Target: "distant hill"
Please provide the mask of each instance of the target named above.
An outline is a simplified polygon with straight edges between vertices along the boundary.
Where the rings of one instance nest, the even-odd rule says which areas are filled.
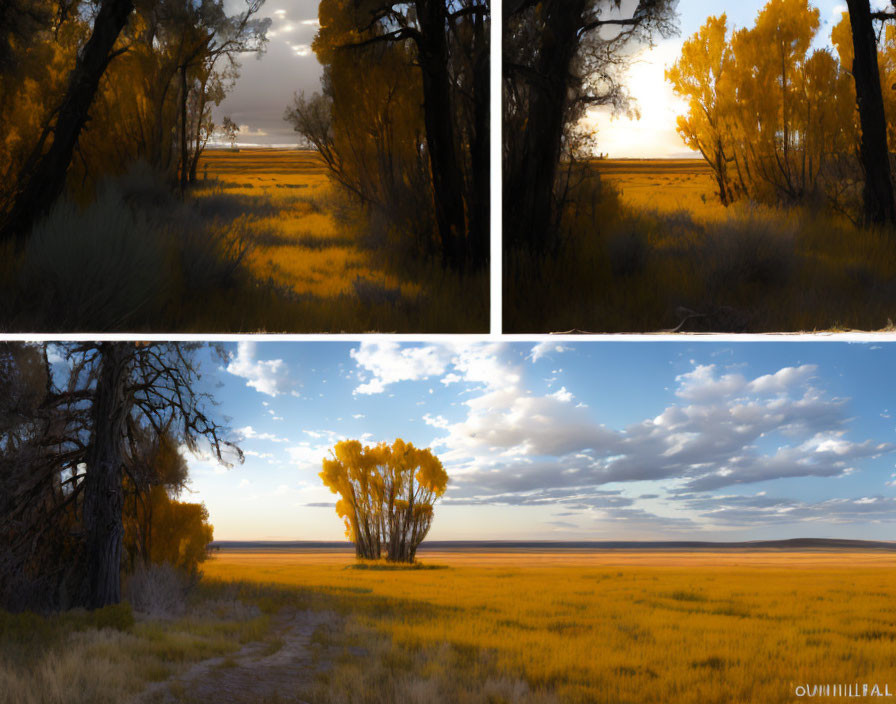
[[[896,542],[841,539],[798,538],[781,540],[734,542],[683,541],[426,541],[420,547],[421,551],[545,550],[550,551],[577,550],[747,550],[875,550],[896,552]],[[353,550],[352,543],[338,541],[214,541],[210,547],[228,550],[238,549],[249,550]]]

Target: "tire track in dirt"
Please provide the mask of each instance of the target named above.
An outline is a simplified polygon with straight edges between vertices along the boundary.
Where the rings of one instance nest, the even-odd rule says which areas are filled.
[[[279,613],[274,629],[274,640],[249,642],[235,653],[198,662],[182,673],[165,681],[153,683],[132,700],[130,704],[168,704],[174,702],[255,702],[278,697],[297,704],[308,704],[296,698],[299,691],[311,684],[317,672],[330,665],[315,656],[312,641],[313,634],[320,627],[332,624],[337,618],[334,613],[323,611],[286,611]]]

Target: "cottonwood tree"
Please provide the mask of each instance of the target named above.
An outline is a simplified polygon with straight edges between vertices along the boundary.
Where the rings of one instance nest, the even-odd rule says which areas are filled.
[[[216,94],[208,89],[223,77],[215,71],[219,61],[227,63],[231,73],[238,69],[238,55],[250,53],[260,56],[265,49],[270,18],[255,18],[266,0],[245,0],[245,10],[231,17],[226,13],[223,0],[167,0],[171,6],[168,20],[180,35],[177,61],[179,117],[178,131],[180,156],[179,183],[182,191],[188,182],[195,180],[196,167],[202,148],[201,139],[207,104],[223,99],[223,88]],[[190,95],[194,96],[193,120],[188,120]]]
[[[678,119],[678,130],[687,145],[700,151],[714,173],[723,205],[744,196],[754,201],[789,204],[826,199],[837,207],[844,207],[851,181],[850,166],[855,135],[850,78],[829,50],[810,50],[820,26],[819,12],[804,0],[771,0],[761,10],[753,27],[738,30],[729,35],[725,16],[708,18],[706,24],[684,44],[681,57],[666,75],[676,93],[688,101],[688,113]]]
[[[688,114],[677,118],[677,130],[687,146],[699,152],[713,171],[722,205],[728,206],[732,199],[728,169],[731,158],[726,149],[727,130],[724,124],[723,87],[725,72],[731,61],[726,14],[716,17],[710,17],[697,33],[683,43],[681,58],[664,74],[676,94],[688,102]]]
[[[447,488],[448,476],[439,460],[427,449],[418,449],[398,438],[392,445],[363,446],[359,441],[350,440],[337,443],[332,452],[332,458],[323,459],[323,470],[319,475],[329,489],[341,497],[336,506],[337,513],[344,521],[347,536],[355,545],[357,558],[379,560],[385,552],[388,561],[408,563],[414,562],[417,548],[425,537],[432,523],[434,504]]]
[[[17,4],[40,9],[33,22],[21,24],[8,42],[10,59],[0,64],[0,120],[8,125],[0,149],[0,173],[7,183],[0,198],[0,240],[15,238],[20,245],[68,184],[76,197],[90,198],[95,185],[108,175],[120,175],[137,161],[145,161],[183,187],[195,179],[198,161],[213,129],[211,106],[220,102],[237,77],[242,54],[263,52],[269,20],[256,17],[264,0],[245,0],[242,10],[228,15],[223,0],[16,0]]]
[[[194,355],[199,344],[102,342],[61,344],[53,349],[65,357],[67,370],[51,372],[45,347],[42,354],[47,376],[42,399],[24,425],[19,423],[17,432],[31,428],[27,442],[3,445],[3,483],[10,490],[7,503],[0,502],[0,535],[4,540],[2,553],[12,569],[8,572],[46,581],[51,589],[65,588],[66,597],[49,595],[46,600],[57,605],[79,605],[95,608],[119,602],[123,536],[122,516],[128,464],[136,459],[127,451],[133,434],[169,435],[194,452],[202,447],[221,462],[242,461],[242,451],[226,439],[226,429],[212,417],[212,397],[197,388],[199,377]],[[45,539],[47,525],[60,526],[54,539]],[[21,464],[13,462],[26,448],[31,461]],[[55,520],[63,511],[66,520]]]
[[[89,442],[90,424],[90,372],[80,360],[72,360],[65,379],[57,381],[52,374],[47,345],[4,343],[0,348],[0,602],[6,609],[69,607],[79,589],[84,563],[83,541],[80,531],[84,480],[83,464]]]
[[[240,127],[234,122],[230,116],[226,116],[223,118],[222,129],[222,136],[231,144],[231,149],[235,149],[236,146],[237,136],[240,131]]]
[[[504,219],[505,243],[543,253],[553,249],[559,209],[555,194],[561,157],[566,155],[570,130],[589,107],[602,106],[623,107],[628,99],[622,83],[622,70],[627,66],[633,49],[658,35],[669,36],[674,29],[674,0],[574,0],[509,0],[503,3],[504,33]]]
[[[210,397],[197,389],[198,370],[192,354],[199,346],[185,343],[137,343],[105,342],[78,350],[92,359],[98,370],[93,399],[93,428],[86,460],[84,515],[86,538],[86,592],[83,596],[84,605],[94,608],[120,602],[120,572],[123,530],[122,523],[124,448],[123,444],[129,422],[147,425],[159,434],[174,430],[189,449],[196,451],[202,439],[216,460],[226,464],[225,452],[233,449],[238,460],[242,461],[242,451],[224,437],[225,429],[214,420],[207,407]]]
[[[207,555],[207,547],[213,538],[213,527],[208,523],[209,513],[203,504],[189,503],[177,500],[188,484],[188,465],[172,432],[164,430],[160,435],[150,428],[137,428],[132,423],[127,435],[124,469],[123,543],[129,568],[132,572],[137,566],[166,563],[189,573],[194,573]]]
[[[367,188],[356,183],[353,165],[360,160],[344,144],[361,141],[368,127],[372,143],[384,130],[402,140],[391,140],[380,149],[370,149],[382,163],[362,163],[362,170],[393,172],[390,151],[416,146],[416,154],[424,157],[428,167],[427,184],[429,209],[433,212],[443,262],[456,269],[484,267],[488,251],[488,59],[488,2],[484,0],[415,0],[409,3],[378,0],[324,0],[320,5],[321,28],[312,47],[325,68],[323,99],[312,98],[312,103],[299,98],[286,115],[300,133],[320,150],[339,181],[368,201]],[[346,104],[356,101],[353,91],[363,94],[368,103],[364,119],[349,126],[342,115],[350,114]],[[397,113],[393,100],[407,100],[409,94],[419,106]],[[395,120],[411,120],[410,129],[392,129]],[[365,85],[358,85],[358,65],[364,65]],[[417,158],[406,160],[414,172]],[[344,131],[351,135],[346,140],[339,133]],[[391,72],[381,62],[392,64]]]

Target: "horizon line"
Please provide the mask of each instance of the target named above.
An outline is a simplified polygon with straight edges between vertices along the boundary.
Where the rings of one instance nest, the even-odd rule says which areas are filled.
[[[767,548],[860,548],[889,550],[896,551],[896,540],[855,539],[849,538],[803,538],[792,538],[738,541],[668,540],[622,540],[608,541],[586,540],[435,540],[422,542],[419,549],[479,548],[484,549],[517,548],[598,549],[642,549],[647,548],[664,549],[699,548]],[[340,549],[351,550],[355,545],[349,541],[277,540],[214,540],[209,545],[210,549],[253,547],[257,549],[271,548]]]

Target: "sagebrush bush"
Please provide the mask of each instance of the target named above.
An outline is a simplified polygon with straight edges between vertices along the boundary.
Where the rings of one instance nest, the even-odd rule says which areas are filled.
[[[139,566],[126,582],[125,594],[133,608],[137,612],[157,618],[170,618],[182,615],[186,609],[187,596],[195,581],[191,576],[167,563]]]
[[[216,288],[232,287],[236,282],[245,260],[252,247],[251,227],[247,216],[243,216],[228,224],[208,224],[191,208],[183,207],[171,224],[171,234],[174,248],[178,252],[183,280],[184,290],[200,291]]]
[[[131,166],[127,172],[115,180],[115,185],[119,190],[125,203],[135,210],[146,213],[166,211],[176,203],[171,187],[164,173],[153,169],[145,160],[139,160]]]
[[[165,279],[164,254],[161,239],[144,217],[125,203],[121,190],[115,184],[106,184],[93,204],[82,210],[67,198],[59,200],[47,217],[36,225],[28,241],[19,273],[19,283],[25,302],[41,313],[43,327],[58,330],[87,330],[102,331],[126,329],[135,319],[151,314],[164,296]]]
[[[742,285],[778,286],[790,280],[797,263],[796,252],[796,233],[793,223],[785,219],[764,217],[749,213],[745,216],[728,219],[711,230],[700,245],[698,252],[699,262],[707,277],[707,284],[711,291]]]

